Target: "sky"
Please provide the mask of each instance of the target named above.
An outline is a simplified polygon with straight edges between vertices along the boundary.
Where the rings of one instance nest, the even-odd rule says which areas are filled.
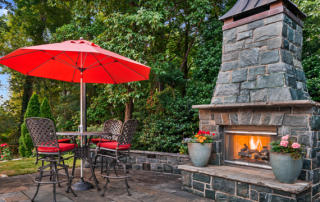
[[[8,76],[6,75],[0,75],[0,84],[4,86],[0,87],[0,97],[3,96],[5,101],[7,98],[8,100],[8,89],[7,91],[6,86],[8,85],[8,81],[7,83]],[[0,16],[5,15],[7,14],[7,10],[3,9],[0,9]],[[0,100],[0,105],[1,103],[1,98]],[[1,66],[0,68],[1,70]]]

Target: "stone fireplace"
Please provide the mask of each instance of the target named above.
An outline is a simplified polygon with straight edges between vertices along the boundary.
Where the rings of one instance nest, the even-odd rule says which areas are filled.
[[[186,191],[219,201],[236,201],[243,202],[256,201],[265,202],[282,201],[289,202],[320,201],[320,104],[312,101],[308,93],[305,74],[301,65],[302,39],[302,19],[306,17],[291,0],[238,0],[234,7],[219,19],[224,22],[223,28],[223,42],[222,63],[210,105],[194,105],[193,109],[199,109],[200,130],[209,131],[216,134],[210,161],[210,166],[203,168],[183,165],[178,168],[182,170],[182,189]],[[290,135],[290,139],[305,146],[306,155],[304,159],[303,169],[297,183],[288,185],[277,182],[271,170],[269,159],[270,142],[279,139],[285,135]]]

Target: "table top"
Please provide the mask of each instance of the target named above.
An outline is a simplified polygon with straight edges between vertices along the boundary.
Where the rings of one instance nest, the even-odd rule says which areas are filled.
[[[101,135],[111,135],[111,133],[109,132],[85,132],[81,133],[77,131],[68,131],[64,132],[56,132],[57,135],[67,135],[76,136],[81,135],[79,136],[84,135],[92,136],[96,135],[98,136]]]

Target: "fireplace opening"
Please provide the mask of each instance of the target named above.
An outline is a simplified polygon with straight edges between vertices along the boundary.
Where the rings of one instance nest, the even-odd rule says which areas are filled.
[[[274,142],[277,138],[276,127],[262,126],[264,127],[254,126],[227,126],[225,130],[225,162],[228,163],[257,167],[270,168],[269,158],[270,144],[273,140]]]

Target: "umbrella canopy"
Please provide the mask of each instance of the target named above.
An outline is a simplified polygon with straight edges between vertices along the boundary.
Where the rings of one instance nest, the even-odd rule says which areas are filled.
[[[116,84],[136,81],[147,80],[149,79],[150,68],[144,65],[115,53],[103,49],[99,46],[91,42],[84,40],[71,40],[60,43],[48,44],[36,46],[21,48],[1,58],[0,59],[0,63],[26,75],[71,82],[80,82],[81,72],[83,72],[83,83],[101,83]]]

